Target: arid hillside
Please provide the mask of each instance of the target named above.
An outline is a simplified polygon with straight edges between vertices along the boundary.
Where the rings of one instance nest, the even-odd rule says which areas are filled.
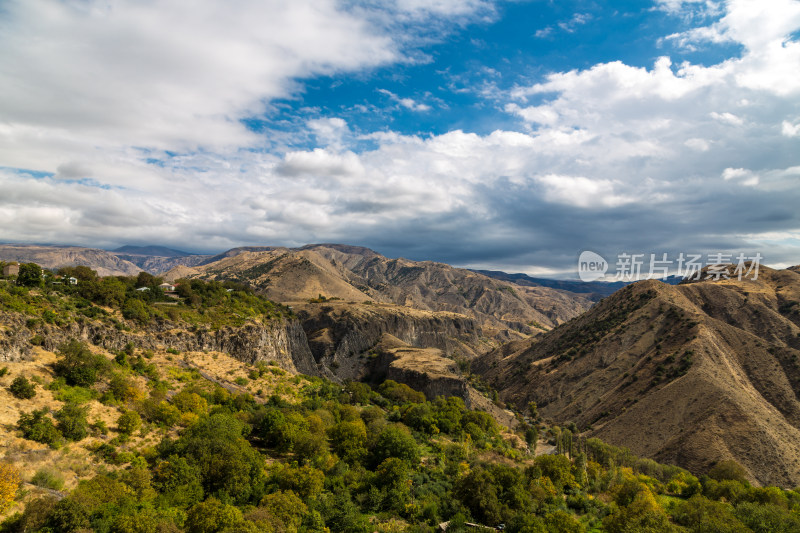
[[[121,275],[134,275],[143,270],[136,265],[107,251],[98,249],[81,247],[29,245],[5,244],[0,244],[0,261],[25,263],[32,262],[37,264],[46,269],[55,269],[68,266],[88,266],[97,272],[100,276]]]
[[[247,283],[261,290],[271,299],[290,304],[320,297],[348,302],[392,304],[424,311],[457,313],[476,319],[486,336],[501,341],[517,339],[541,332],[578,315],[593,304],[587,296],[543,287],[521,286],[441,263],[391,259],[365,248],[341,245],[311,245],[298,249],[274,248],[255,250],[243,250],[235,254],[227,254],[219,260],[190,269],[184,268],[164,274],[166,279],[171,280],[184,276],[234,280]]]
[[[628,447],[635,453],[685,467],[700,474],[720,460],[733,459],[743,465],[754,482],[796,487],[800,482],[800,275],[797,268],[778,271],[763,267],[757,280],[709,280],[672,286],[656,281],[642,281],[620,290],[583,315],[538,338],[512,343],[479,358],[471,367],[497,389],[504,400],[522,407],[536,401],[541,414],[558,422],[575,422],[585,434]]]

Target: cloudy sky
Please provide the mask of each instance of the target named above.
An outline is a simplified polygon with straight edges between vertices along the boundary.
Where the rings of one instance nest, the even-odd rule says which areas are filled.
[[[761,253],[769,265],[800,264],[800,0],[513,1],[473,0],[192,0],[0,0],[0,241],[72,244],[111,248],[125,244],[158,244],[196,252],[215,252],[239,245],[299,245],[323,241],[369,246],[386,255],[544,275],[569,276],[580,251],[590,249],[612,258],[619,253]]]

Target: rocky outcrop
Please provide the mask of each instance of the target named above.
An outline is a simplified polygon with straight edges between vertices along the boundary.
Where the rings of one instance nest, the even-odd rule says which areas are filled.
[[[69,339],[76,338],[110,350],[120,350],[130,343],[142,349],[175,349],[183,352],[200,351],[216,351],[225,352],[238,359],[250,363],[261,361],[273,361],[287,371],[312,375],[328,375],[325,371],[319,369],[309,349],[308,342],[301,324],[296,320],[286,320],[263,323],[249,323],[239,327],[226,327],[216,330],[201,328],[187,328],[182,324],[166,321],[157,321],[142,329],[127,331],[122,323],[117,327],[110,323],[98,320],[82,320],[63,325],[50,324],[27,320],[23,315],[11,312],[0,313],[0,324],[5,325],[0,332],[0,361],[23,359],[31,353],[32,341],[51,351]]]
[[[456,362],[446,357],[441,350],[426,348],[415,348],[404,345],[399,339],[387,335],[382,338],[377,349],[379,353],[371,368],[373,378],[379,381],[390,379],[407,385],[423,393],[429,401],[439,397],[447,397],[452,396],[461,398],[468,409],[485,411],[492,415],[498,422],[508,427],[513,427],[517,424],[513,413],[499,407],[469,384],[468,380],[461,372]]]
[[[357,305],[332,302],[328,304],[308,305],[297,311],[308,339],[310,349],[316,361],[330,368],[340,379],[361,379],[368,371],[368,359],[375,356],[374,349],[384,335],[388,334],[413,347],[439,349],[447,356],[473,359],[481,342],[481,329],[472,318],[450,313],[429,313],[397,306]]]

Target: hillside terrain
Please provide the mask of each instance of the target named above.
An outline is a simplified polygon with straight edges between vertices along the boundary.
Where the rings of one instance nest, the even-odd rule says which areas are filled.
[[[135,275],[143,269],[131,262],[105,250],[81,247],[32,245],[0,244],[0,261],[27,263],[35,263],[44,268],[51,269],[80,265],[87,266],[94,270],[101,276],[124,275]]]
[[[170,280],[188,276],[212,279],[227,279],[249,284],[275,301],[292,304],[320,297],[358,303],[384,303],[426,311],[456,313],[476,319],[485,336],[501,341],[520,338],[541,332],[580,314],[593,304],[588,296],[544,287],[522,286],[495,280],[479,274],[440,263],[390,259],[366,248],[341,245],[311,245],[298,249],[276,248],[243,250],[200,266],[165,273],[165,278]]]
[[[533,400],[543,415],[560,423],[573,422],[585,433],[631,449],[635,453],[702,472],[721,460],[735,460],[746,468],[749,479],[758,483],[791,486],[800,484],[800,276],[797,268],[776,271],[762,266],[757,280],[706,280],[673,286],[656,281],[640,281],[613,294],[583,315],[537,338],[510,343],[481,357],[471,365],[507,402],[523,407]]]
[[[453,315],[450,327],[440,322],[443,314],[406,308],[405,341],[377,327],[377,340],[368,352],[369,381],[336,383],[310,374],[329,368],[316,363],[298,316],[312,306],[331,307],[323,312],[335,324],[350,311],[339,302],[307,302],[307,308],[296,310],[269,301],[236,282],[184,281],[176,295],[160,292],[159,279],[144,273],[128,278],[97,278],[85,269],[74,269],[79,284],[47,284],[28,277],[23,285],[0,281],[0,528],[5,533],[40,532],[315,532],[391,533],[400,531],[465,533],[481,525],[513,532],[608,532],[765,531],[796,532],[800,527],[800,492],[752,486],[736,463],[720,462],[699,478],[685,470],[638,457],[599,440],[578,436],[574,424],[563,427],[546,424],[530,411],[528,418],[502,409],[462,379],[462,365],[444,354],[471,335],[465,316]],[[382,304],[369,304],[377,322],[398,316],[394,310],[383,315]],[[459,324],[464,336],[452,338],[442,332]],[[442,348],[416,347],[408,343],[427,337],[421,344],[441,344]]]
[[[124,246],[109,252],[121,259],[132,263],[144,271],[153,274],[164,272],[178,266],[192,266],[200,264],[209,259],[212,256],[195,254],[158,246]],[[92,267],[91,263],[86,265]]]

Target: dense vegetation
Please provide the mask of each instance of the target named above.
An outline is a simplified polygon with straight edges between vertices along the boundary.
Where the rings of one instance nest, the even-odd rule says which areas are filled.
[[[21,415],[17,426],[25,437],[55,446],[81,441],[98,429],[88,422],[85,409],[76,398],[97,398],[120,409],[115,438],[88,446],[107,462],[108,469],[81,483],[61,501],[50,496],[29,502],[24,511],[8,518],[1,527],[5,532],[94,530],[98,532],[219,531],[433,531],[440,522],[450,521],[448,531],[464,531],[465,521],[504,527],[510,532],[557,532],[800,531],[800,492],[751,487],[739,465],[722,462],[700,479],[679,468],[643,459],[594,439],[580,440],[568,429],[523,423],[516,435],[504,432],[488,414],[466,410],[460,398],[440,398],[431,402],[405,385],[387,381],[374,389],[363,383],[336,384],[317,378],[283,376],[303,386],[292,402],[276,394],[261,402],[248,394],[234,394],[195,375],[171,392],[157,369],[141,372],[133,369],[141,354],[133,348],[110,360],[94,354],[78,341],[62,345],[54,369],[56,378],[48,387],[68,388],[72,398],[53,414],[44,409]],[[555,446],[558,454],[533,456],[524,442],[525,436],[534,443],[537,429]],[[130,444],[133,434],[160,432],[163,438],[157,446],[139,447]],[[147,375],[147,392],[134,385],[133,375]],[[41,473],[38,483],[50,485],[52,474]]]
[[[16,424],[19,436],[53,447],[87,447],[106,467],[83,480],[62,500],[52,494],[27,501],[24,510],[11,515],[0,526],[3,532],[209,532],[312,532],[435,531],[440,523],[448,522],[447,532],[465,531],[467,522],[504,527],[509,532],[791,532],[800,531],[800,491],[751,487],[739,465],[724,461],[699,478],[680,468],[656,463],[593,439],[580,439],[573,424],[563,428],[543,424],[533,403],[514,433],[503,430],[487,413],[466,410],[459,398],[441,398],[431,401],[405,385],[388,380],[375,387],[362,383],[337,384],[318,378],[290,375],[263,362],[249,367],[249,380],[273,387],[255,396],[204,379],[197,371],[155,365],[154,353],[133,345],[108,355],[74,339],[59,346],[49,380],[14,380],[17,397],[50,393],[60,402],[56,408],[24,409],[34,399],[20,399],[23,411]],[[76,320],[82,310],[96,308],[108,316],[123,309],[130,298],[138,298],[159,321],[157,279],[119,278],[96,279],[86,272],[77,285],[0,285],[0,310],[21,308],[31,316],[50,310],[58,320]],[[181,311],[188,318],[252,302],[253,317],[286,312],[250,293],[219,284],[190,281],[180,285]],[[16,466],[0,463],[0,511],[21,494]],[[64,482],[57,472],[41,470],[30,481],[37,486],[61,491]],[[88,414],[94,401],[117,414],[112,428]],[[555,453],[535,456],[537,441]],[[145,444],[142,436],[159,435],[157,444]],[[135,291],[144,279],[152,291]],[[111,304],[106,294],[121,296]]]
[[[0,282],[0,310],[15,311],[42,318],[37,321],[58,325],[89,319],[105,320],[121,328],[125,327],[120,318],[144,325],[155,322],[182,321],[192,325],[200,325],[214,329],[229,325],[239,326],[250,320],[271,320],[292,316],[289,309],[254,293],[249,287],[239,283],[196,280],[178,280],[174,290],[166,294],[160,286],[164,280],[144,272],[132,277],[120,276],[100,277],[88,267],[66,267],[54,272],[46,271],[31,263],[20,266],[20,274],[14,279]],[[37,319],[31,319],[29,326],[35,326]]]

